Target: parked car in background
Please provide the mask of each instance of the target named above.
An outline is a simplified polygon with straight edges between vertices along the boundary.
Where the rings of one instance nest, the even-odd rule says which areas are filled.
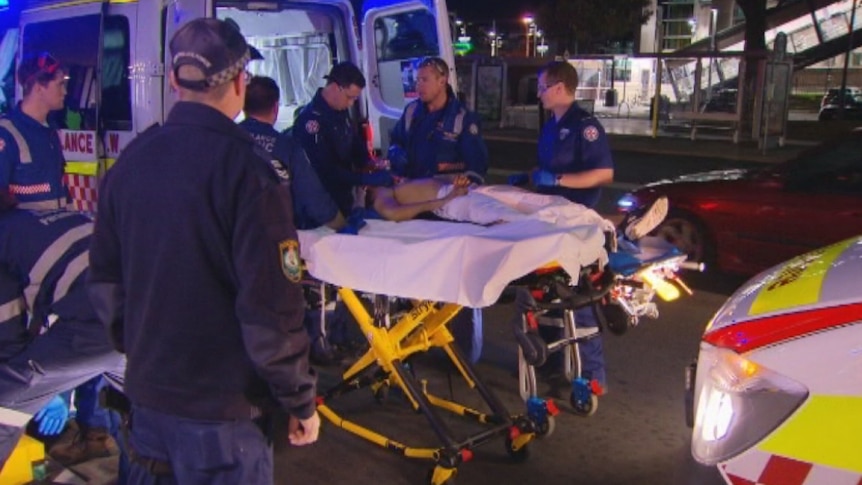
[[[841,88],[829,88],[821,100],[821,109],[828,104],[836,104],[838,97]],[[858,87],[851,87],[849,86],[845,88],[845,94],[852,96],[862,95],[862,90]]]
[[[668,197],[670,208],[668,216],[655,232],[688,254],[690,260],[703,262],[721,271],[751,275],[804,252],[862,233],[862,131],[858,130],[824,143],[785,163],[752,170],[728,170],[686,175],[670,180],[663,180],[648,184],[625,195],[618,202],[619,210],[626,212],[642,208],[661,196]]]
[[[862,94],[848,94],[844,95],[844,108],[843,119],[862,119]],[[818,115],[818,120],[823,121],[827,121],[841,118],[841,104],[837,93],[834,97],[830,97],[821,108]]]
[[[728,485],[752,484],[779,485],[829,485],[862,483],[862,461],[860,457],[860,411],[862,407],[862,353],[858,352],[862,336],[862,290],[857,279],[862,269],[862,237],[856,237],[804,254],[762,273],[742,286],[719,310],[707,326],[701,342],[698,361],[689,368],[686,398],[688,423],[693,425],[691,447],[694,458],[704,465],[716,465]]]
[[[737,105],[738,89],[719,89],[706,101],[702,107],[702,112],[713,112],[736,113]]]

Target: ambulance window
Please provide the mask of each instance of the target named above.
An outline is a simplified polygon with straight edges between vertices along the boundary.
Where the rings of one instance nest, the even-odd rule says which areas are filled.
[[[249,63],[248,68],[251,74],[273,78],[280,88],[279,110],[275,128],[280,131],[290,127],[302,107],[309,103],[317,91],[326,82],[323,78],[337,61],[348,60],[349,47],[344,23],[339,9],[320,5],[306,5],[299,7],[290,7],[275,11],[250,11],[231,6],[217,6],[216,17],[235,23],[247,41],[261,52],[263,59]]]
[[[374,23],[375,35],[375,45],[377,57],[381,96],[386,104],[399,108],[405,106],[407,101],[415,97],[415,73],[417,64],[426,56],[440,56],[435,17],[431,12],[423,9],[377,18]]]
[[[96,94],[97,84],[95,75],[98,58],[100,15],[89,15],[29,24],[23,27],[23,56],[46,51],[56,58],[65,68],[69,77],[65,110],[51,113],[51,119],[59,126],[69,129],[83,129],[94,130],[96,126]]]
[[[132,114],[131,89],[129,75],[130,57],[129,34],[129,20],[123,16],[106,16],[104,23],[102,71],[102,85],[101,114],[103,127],[108,130],[117,130],[130,131],[132,127]]]

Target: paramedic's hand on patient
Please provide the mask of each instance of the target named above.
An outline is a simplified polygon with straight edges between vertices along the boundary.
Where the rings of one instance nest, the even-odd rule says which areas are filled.
[[[507,181],[508,185],[517,186],[521,186],[529,184],[529,174],[525,173],[516,173],[518,174],[513,174],[509,176]]]
[[[360,175],[361,185],[390,187],[394,185],[394,180],[392,175],[390,172],[383,170],[373,172]]]
[[[50,401],[32,418],[39,423],[38,429],[41,434],[49,436],[57,435],[64,429],[69,416],[69,405],[59,394]]]
[[[537,186],[553,186],[557,185],[557,175],[546,170],[538,169],[532,172],[532,177],[533,185]]]
[[[345,226],[337,231],[340,234],[350,234],[355,235],[367,224],[363,217],[362,209],[357,208],[353,210],[347,218]]]
[[[290,415],[288,426],[289,435],[288,436],[290,443],[295,446],[301,446],[311,444],[317,441],[320,427],[320,419],[316,410],[313,415],[307,419],[300,419]]]

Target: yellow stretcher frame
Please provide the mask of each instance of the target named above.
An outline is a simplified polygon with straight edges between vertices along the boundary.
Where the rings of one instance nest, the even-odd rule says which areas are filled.
[[[395,323],[388,325],[388,297],[375,297],[375,317],[371,315],[353,290],[340,287],[338,294],[356,320],[371,348],[344,372],[340,383],[318,398],[317,410],[332,424],[388,450],[409,458],[432,460],[436,463],[430,474],[430,485],[445,485],[453,482],[459,465],[471,459],[473,448],[498,436],[504,437],[509,454],[513,460],[522,461],[527,458],[527,445],[536,435],[536,425],[524,415],[510,416],[502,403],[482,382],[454,344],[454,340],[446,325],[463,307],[457,304],[432,302],[426,300],[413,302],[413,307]],[[369,386],[377,397],[386,385],[398,386],[415,411],[422,411],[442,445],[437,448],[411,447],[341,417],[328,405],[329,401],[348,392]],[[442,348],[471,389],[477,390],[491,410],[491,415],[427,393],[427,381],[417,382],[401,364],[412,355],[437,347]],[[487,426],[486,430],[457,442],[437,413],[435,407],[473,419]],[[375,368],[373,375],[367,376]]]

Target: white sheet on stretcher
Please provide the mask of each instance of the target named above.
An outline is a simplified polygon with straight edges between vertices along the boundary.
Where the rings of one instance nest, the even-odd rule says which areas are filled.
[[[502,189],[492,196],[525,214],[535,213],[540,205],[542,214],[487,227],[473,224],[438,221],[416,220],[397,223],[388,221],[370,220],[358,235],[342,235],[325,228],[309,231],[299,231],[301,252],[311,275],[329,283],[361,291],[401,297],[451,302],[471,307],[485,307],[495,303],[506,286],[512,281],[554,261],[570,274],[577,275],[582,266],[606,260],[603,232],[614,227],[593,211],[572,203],[561,203],[558,197],[538,196],[554,202],[541,204],[535,194],[509,189]]]

